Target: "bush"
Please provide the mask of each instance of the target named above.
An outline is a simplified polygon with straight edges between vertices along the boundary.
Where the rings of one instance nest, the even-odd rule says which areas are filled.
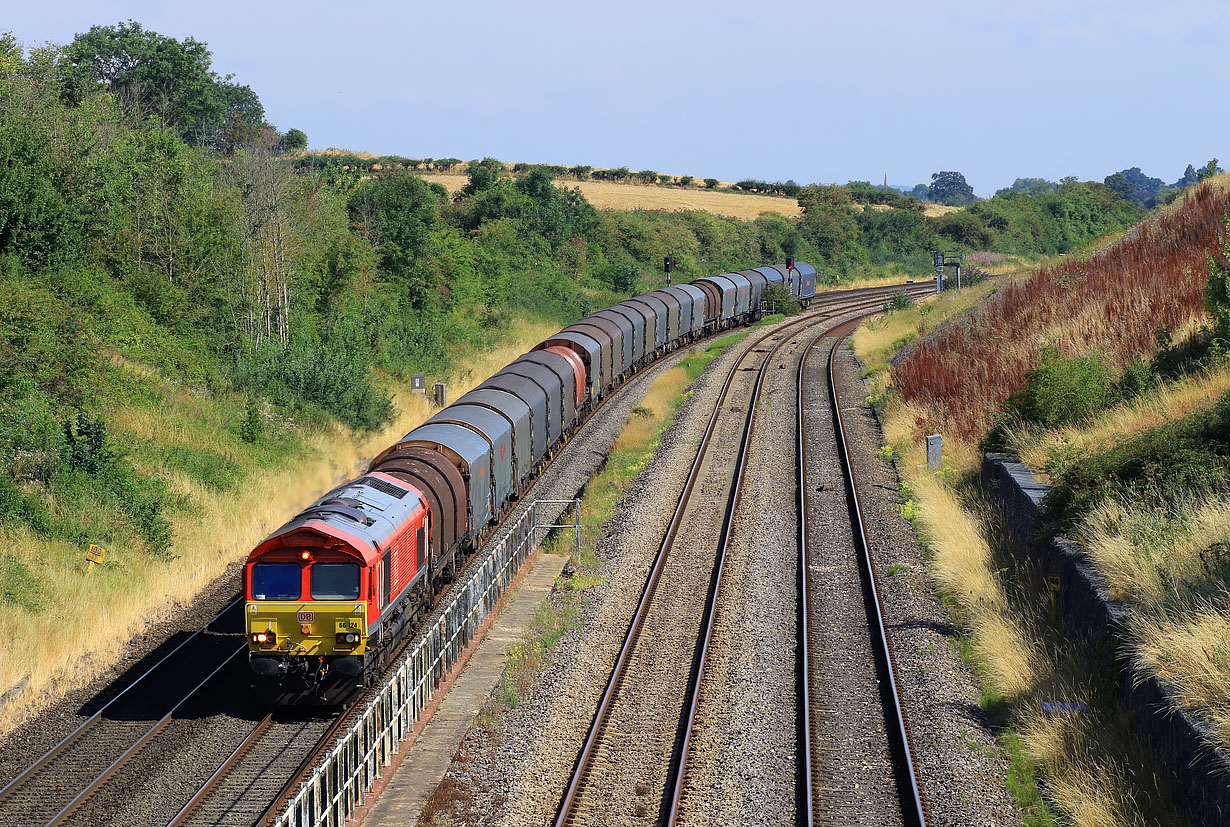
[[[704,178],[704,183],[706,188],[711,189],[716,188],[719,183],[720,183],[719,179],[713,178]]]
[[[895,292],[888,301],[884,304],[883,309],[885,313],[890,313],[894,311],[907,309],[914,306],[914,300],[902,289]]]
[[[1038,365],[1027,374],[1024,386],[1010,397],[1006,404],[1008,410],[1026,422],[1053,428],[1083,421],[1104,408],[1114,397],[1111,378],[1097,354],[1075,357],[1065,356],[1053,346],[1047,346],[1041,353]]]
[[[1109,496],[1120,496],[1157,502],[1161,507],[1173,507],[1190,495],[1224,490],[1230,481],[1230,393],[1209,408],[1132,437],[1103,452],[1087,457],[1054,461],[1047,469],[1055,481],[1044,503],[1046,514],[1065,527]]]
[[[640,275],[640,269],[633,261],[622,261],[609,263],[599,269],[596,276],[614,291],[622,293],[628,293],[633,291],[639,283]]]
[[[237,366],[241,385],[263,394],[279,405],[294,410],[303,410],[313,406],[328,412],[353,428],[372,431],[391,419],[394,409],[390,396],[373,386],[368,375],[368,353],[356,343],[354,335],[334,335],[318,340],[297,340],[285,348],[269,340],[253,353],[243,358]]]
[[[800,312],[800,306],[797,298],[793,296],[787,288],[781,285],[774,284],[767,286],[762,295],[761,302],[761,307],[770,313],[781,313],[788,316],[795,315]]]

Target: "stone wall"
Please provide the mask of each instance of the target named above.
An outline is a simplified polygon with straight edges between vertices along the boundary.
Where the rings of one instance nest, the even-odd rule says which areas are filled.
[[[1078,542],[1067,538],[1048,535],[1040,517],[1040,506],[1049,486],[1039,482],[1028,467],[1007,457],[987,453],[982,464],[982,482],[1020,545],[1040,555],[1056,593],[1056,613],[1073,642],[1087,650],[1094,665],[1101,663],[1121,686],[1124,701],[1132,716],[1132,729],[1160,769],[1169,773],[1175,801],[1196,825],[1230,825],[1230,754],[1214,745],[1210,729],[1197,713],[1175,711],[1172,689],[1150,672],[1135,670],[1129,662],[1124,624],[1129,610],[1125,604],[1111,599],[1098,572],[1088,563]]]

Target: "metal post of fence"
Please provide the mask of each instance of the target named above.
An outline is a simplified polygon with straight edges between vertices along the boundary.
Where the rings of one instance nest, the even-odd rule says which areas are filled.
[[[576,529],[576,557],[579,565],[581,552],[580,546],[581,540],[580,497],[574,498],[574,518]]]

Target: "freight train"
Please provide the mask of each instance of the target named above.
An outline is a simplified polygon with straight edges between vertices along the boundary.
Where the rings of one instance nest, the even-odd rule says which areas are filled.
[[[593,409],[631,377],[663,355],[713,333],[752,322],[765,314],[761,299],[766,288],[781,284],[808,307],[816,293],[816,270],[807,262],[788,262],[705,278],[643,294],[599,311],[553,335],[376,456],[365,475],[335,488],[263,540],[249,555],[243,573],[250,671],[254,690],[278,704],[345,704],[382,672],[398,646],[468,559],[486,540]]]

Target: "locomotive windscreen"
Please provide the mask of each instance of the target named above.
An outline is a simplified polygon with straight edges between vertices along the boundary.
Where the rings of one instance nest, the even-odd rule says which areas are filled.
[[[257,563],[252,566],[251,573],[252,595],[254,600],[298,600],[301,594],[301,569],[298,563],[279,562],[281,563]]]
[[[359,565],[352,563],[338,563],[316,562],[310,568],[311,595],[314,600],[354,600],[359,597],[360,587]]]

